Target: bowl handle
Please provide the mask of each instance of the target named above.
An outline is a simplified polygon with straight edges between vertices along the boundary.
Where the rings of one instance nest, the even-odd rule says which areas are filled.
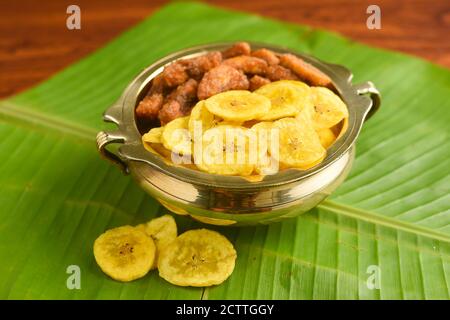
[[[121,136],[114,132],[100,131],[97,135],[97,149],[100,153],[105,159],[110,161],[121,169],[124,174],[129,174],[128,167],[125,161],[116,154],[105,147],[112,143],[122,143],[126,140]]]
[[[125,139],[121,136],[116,133],[103,131],[100,131],[97,135],[96,140],[97,144],[97,148],[101,155],[106,159],[110,161],[116,165],[121,169],[124,174],[128,174],[129,172],[128,167],[125,161],[116,154],[106,148],[106,146],[112,143],[123,143]]]
[[[370,108],[365,117],[364,121],[366,121],[371,117],[379,110],[381,102],[381,97],[380,93],[373,83],[369,81],[363,83],[355,85],[354,88],[355,88],[358,95],[362,95],[369,94],[372,101]]]

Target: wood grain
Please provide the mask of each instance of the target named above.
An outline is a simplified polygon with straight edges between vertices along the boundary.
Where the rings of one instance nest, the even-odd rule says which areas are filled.
[[[22,91],[44,80],[56,72],[99,48],[125,30],[142,20],[166,2],[161,0],[140,0],[130,1],[108,0],[71,0],[45,1],[20,0],[16,1],[2,1],[0,5],[1,18],[0,23],[0,97],[5,97]],[[419,56],[449,68],[450,64],[450,0],[394,0],[390,1],[316,0],[263,0],[253,1],[231,0],[215,0],[206,2],[222,7],[250,12],[294,23],[306,24],[339,32],[353,39],[372,45],[400,51]],[[81,7],[82,17],[82,30],[69,31],[65,25],[67,16],[66,9],[69,4],[76,4]],[[382,17],[382,28],[378,30],[369,30],[366,26],[366,7],[374,2],[380,6]]]

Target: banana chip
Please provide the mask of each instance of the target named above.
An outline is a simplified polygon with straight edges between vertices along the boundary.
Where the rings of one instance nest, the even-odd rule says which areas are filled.
[[[279,155],[278,159],[282,168],[297,168],[305,170],[312,167],[322,160],[325,157],[326,151],[321,144],[318,136],[314,129],[310,123],[300,118],[284,118],[274,122],[273,126],[279,129],[279,138],[278,149]],[[277,148],[271,143],[269,146],[269,150],[271,154],[275,154],[273,148]]]
[[[327,88],[323,87],[311,87],[312,94],[314,107],[313,121],[316,129],[330,128],[335,125],[348,116],[348,112],[347,108],[345,104],[340,97]]]
[[[271,100],[271,106],[269,110],[266,114],[259,118],[261,120],[274,120],[286,117],[294,116],[306,107],[312,104],[310,88],[304,82],[284,80],[286,81],[276,81],[263,86],[255,91],[253,92],[264,96]]]
[[[336,137],[334,133],[331,129],[327,128],[323,129],[320,129],[316,131],[319,137],[320,142],[322,146],[326,149],[330,147],[334,142],[336,139]]]
[[[231,175],[241,175],[246,176],[252,173],[256,159],[252,160],[249,155],[250,142],[249,135],[249,129],[244,127],[229,125],[220,125],[210,129],[203,134],[201,144],[202,148],[201,152],[195,149],[195,162],[198,168],[203,171],[214,174]]]
[[[161,143],[145,143],[144,146],[146,149],[159,155],[163,157],[165,162],[169,161],[170,162],[169,160],[171,156],[171,151],[165,148],[163,144]]]
[[[155,257],[155,245],[152,239],[139,229],[131,226],[125,226],[108,230],[97,238],[94,244],[94,253],[95,259],[101,270],[115,280],[126,282],[140,278],[146,275],[153,265]]]
[[[189,121],[189,116],[177,118],[166,124],[162,133],[161,139],[163,144],[165,148],[170,150],[175,153],[183,155],[187,155],[191,154],[192,150],[192,146],[190,134],[188,129]]]
[[[264,115],[269,111],[271,102],[268,98],[249,91],[241,90],[233,90],[217,94],[205,100],[205,106],[211,113],[218,116],[223,119],[235,122],[242,122],[258,118]]]
[[[156,246],[155,260],[152,269],[157,267],[157,260],[159,252],[166,246],[171,242],[176,239],[177,235],[177,228],[176,223],[174,219],[171,215],[166,214],[158,218],[153,219],[146,223],[143,228],[145,232],[148,236],[152,238]]]
[[[155,127],[157,128],[153,128],[147,133],[142,136],[142,141],[145,149],[155,154],[162,155],[165,157],[168,154],[164,152],[166,151],[161,150],[161,148],[165,149],[162,145],[161,136],[164,129],[164,127]]]
[[[339,132],[337,136],[337,140],[338,139],[344,135],[348,128],[349,122],[348,117],[346,117],[342,122],[342,124],[340,128]]]
[[[142,136],[142,141],[145,143],[162,143],[161,138],[164,128],[165,127],[157,127],[153,128],[148,132]]]
[[[265,175],[277,173],[279,169],[279,164],[277,160],[277,155],[271,156],[269,152],[269,144],[271,144],[273,140],[277,141],[279,137],[278,136],[278,129],[274,127],[272,122],[260,122],[252,126],[251,130],[256,131],[257,143],[257,161],[255,167],[255,171],[260,175]]]
[[[189,119],[188,126],[191,137],[194,137],[194,133],[196,122],[203,132],[217,125],[219,121],[205,106],[205,101],[203,100],[197,103],[192,110]]]
[[[167,281],[173,284],[181,286],[206,287],[206,286],[217,285],[225,281],[232,273],[235,265],[235,261],[237,256],[234,248],[227,238],[216,232],[204,229],[189,230],[178,237],[161,251],[159,255],[158,262],[159,275]]]

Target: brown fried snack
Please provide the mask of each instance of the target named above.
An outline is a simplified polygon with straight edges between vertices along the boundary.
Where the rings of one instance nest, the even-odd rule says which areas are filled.
[[[236,69],[243,71],[244,73],[255,74],[264,74],[266,70],[267,66],[267,62],[259,58],[254,57],[250,56],[240,55],[242,56],[238,56],[224,60],[222,64],[228,65]]]
[[[147,96],[141,101],[136,109],[136,116],[141,119],[146,120],[152,120],[156,119],[161,108],[163,104],[164,99],[162,93],[154,93]]]
[[[222,52],[222,57],[225,59],[241,55],[250,55],[251,51],[251,48],[248,42],[237,42],[231,47]]]
[[[151,86],[149,91],[147,95],[150,95],[156,93],[163,93],[163,92],[165,88],[165,82],[164,77],[162,73],[160,73],[154,78],[153,78]]]
[[[280,56],[280,65],[290,69],[296,74],[303,80],[314,86],[329,86],[331,83],[331,79],[315,67],[296,56],[292,54],[284,54]]]
[[[279,63],[279,59],[273,51],[263,48],[256,50],[251,53],[251,56],[259,58],[266,61],[269,65],[275,65]]]
[[[178,86],[182,84],[187,81],[189,77],[186,71],[186,67],[179,61],[175,61],[164,68],[162,75],[164,79],[165,84],[169,87],[173,87]]]
[[[249,82],[249,90],[252,91],[256,90],[264,85],[265,85],[271,82],[269,79],[262,77],[258,75],[256,75],[252,77]]]
[[[292,71],[279,65],[269,65],[266,69],[265,76],[272,81],[287,80],[297,80],[299,79],[297,75]]]
[[[214,51],[201,56],[189,59],[178,60],[185,67],[188,74],[192,77],[197,78],[201,78],[204,73],[217,66],[222,62],[222,55],[219,51]]]
[[[199,85],[197,95],[200,100],[206,99],[216,94],[229,90],[245,90],[249,88],[249,82],[247,78],[244,73],[232,67],[227,65],[222,64],[207,72],[204,76]]]
[[[167,98],[163,106],[159,111],[158,117],[162,126],[169,122],[179,117],[185,116],[189,114],[193,105],[195,104],[196,100],[198,84],[196,80],[190,79],[183,84],[177,87]]]

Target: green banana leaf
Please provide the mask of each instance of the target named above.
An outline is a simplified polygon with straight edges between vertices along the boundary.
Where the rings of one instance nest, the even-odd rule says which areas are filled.
[[[0,299],[242,299],[448,299],[450,295],[450,162],[449,158],[450,88],[450,71],[419,59],[368,47],[331,33],[195,3],[171,3],[100,50],[29,91],[0,102]],[[372,80],[383,94],[382,108],[365,126],[358,141],[356,162],[349,178],[329,199],[312,211],[296,219],[268,226],[240,228],[216,228],[232,240],[238,252],[236,268],[231,277],[221,285],[204,289],[176,287],[162,280],[155,270],[140,280],[125,284],[114,281],[103,274],[95,263],[92,252],[93,240],[106,229],[127,224],[137,224],[168,212],[115,167],[100,158],[95,147],[95,132],[107,127],[101,120],[101,113],[117,99],[129,81],[142,69],[160,57],[179,49],[202,43],[243,39],[259,41],[285,46],[314,55],[326,61],[345,65],[355,73],[354,83]],[[81,289],[68,289],[66,283],[70,274],[66,269],[72,265],[80,266]],[[186,218],[176,217],[181,231],[201,226]]]

